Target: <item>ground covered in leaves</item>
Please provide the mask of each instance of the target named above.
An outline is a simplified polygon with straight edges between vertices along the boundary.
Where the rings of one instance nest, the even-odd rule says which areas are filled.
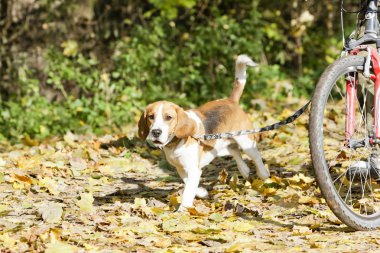
[[[14,145],[2,143],[0,161],[0,242],[1,252],[190,252],[275,252],[279,251],[300,252],[341,252],[380,251],[380,231],[354,232],[338,220],[330,211],[316,186],[309,156],[307,128],[308,116],[302,116],[295,124],[258,136],[260,149],[265,163],[271,171],[271,178],[265,181],[258,180],[253,173],[251,181],[245,181],[238,173],[235,162],[230,158],[218,158],[204,170],[201,184],[210,191],[210,199],[196,200],[195,206],[186,213],[174,212],[180,201],[180,196],[183,185],[175,171],[167,163],[159,150],[151,150],[135,137],[136,126],[132,126],[127,136],[78,136],[71,133],[40,143],[26,139],[24,144]],[[285,107],[273,108],[263,108],[262,112],[252,112],[255,127],[272,123],[291,114],[303,101]]]

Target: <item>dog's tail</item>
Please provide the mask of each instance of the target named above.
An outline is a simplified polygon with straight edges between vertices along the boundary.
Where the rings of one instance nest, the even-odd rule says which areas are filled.
[[[258,65],[254,62],[253,62],[251,58],[246,55],[239,55],[237,58],[235,68],[235,77],[234,86],[230,96],[230,99],[236,103],[239,103],[239,101],[244,89],[246,81],[246,65],[254,67]]]

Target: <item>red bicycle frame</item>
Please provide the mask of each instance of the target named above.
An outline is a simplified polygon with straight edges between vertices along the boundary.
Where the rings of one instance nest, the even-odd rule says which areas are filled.
[[[370,144],[376,143],[379,138],[380,140],[380,109],[379,105],[380,101],[380,56],[376,49],[365,45],[364,46],[360,46],[349,53],[352,55],[357,55],[361,51],[369,51],[371,58],[372,62],[371,63],[374,74],[370,74],[370,78],[375,82],[374,93],[374,106],[375,136],[375,140],[370,140]],[[348,76],[346,83],[346,132],[345,141],[346,145],[349,145],[349,141],[355,130],[355,114],[356,106],[357,92],[358,76]],[[354,83],[352,79],[350,78],[354,78]]]

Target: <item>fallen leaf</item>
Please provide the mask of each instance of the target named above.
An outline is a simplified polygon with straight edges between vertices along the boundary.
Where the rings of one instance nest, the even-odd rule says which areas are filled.
[[[218,179],[218,181],[222,184],[226,184],[228,176],[228,174],[226,170],[224,169],[223,168],[219,174]]]
[[[46,248],[45,253],[73,253],[76,251],[76,247],[71,245],[64,242],[56,241],[57,242],[48,243],[46,246]]]
[[[76,203],[78,207],[79,207],[81,211],[85,213],[89,213],[94,211],[94,205],[93,207],[94,198],[92,194],[90,193],[81,193],[80,196],[80,201],[79,199]]]
[[[293,235],[299,236],[300,235],[307,235],[312,234],[312,230],[308,227],[304,226],[294,226],[292,230],[293,230]]]
[[[277,190],[276,188],[266,188],[261,192],[263,196],[271,196],[275,194],[276,194]]]
[[[14,177],[19,181],[26,183],[30,185],[33,183],[31,179],[29,177],[22,175],[14,174]]]
[[[48,223],[57,223],[61,221],[63,212],[62,204],[53,202],[45,202],[38,205],[38,211],[41,215],[44,221],[45,221]]]
[[[223,216],[219,213],[215,212],[216,213],[212,213],[211,216],[210,214],[208,218],[213,221],[217,222],[221,222],[223,220]]]
[[[206,206],[203,204],[198,204],[193,207],[189,208],[187,208],[187,209],[191,215],[201,216],[205,216],[209,214],[210,212],[210,208]]]
[[[55,180],[49,177],[44,177],[46,178],[43,178],[38,181],[38,185],[47,189],[51,194],[55,195],[59,195],[61,192],[66,190],[66,186],[63,180],[62,179],[58,181]]]
[[[155,240],[155,246],[161,248],[167,249],[172,243],[171,244],[171,239],[169,238],[164,237],[166,238],[164,238],[162,237]]]
[[[234,230],[238,232],[247,232],[254,229],[254,226],[247,222],[236,222],[233,227]]]
[[[71,147],[75,148],[78,144],[75,142],[78,140],[76,136],[71,132],[70,131],[66,133],[63,138],[65,142],[71,146]]]
[[[83,158],[77,157],[73,157],[75,158],[71,158],[69,162],[71,166],[71,170],[74,176],[78,176],[82,174],[80,173],[87,168],[87,163]]]
[[[0,234],[0,239],[1,245],[2,245],[6,248],[10,249],[14,249],[15,246],[17,242],[18,241],[13,238],[9,236],[9,233],[3,233],[5,234]]]
[[[8,205],[2,204],[0,204],[0,216],[3,216],[8,214],[11,210],[11,209]]]
[[[135,198],[134,201],[134,207],[137,208],[145,207],[147,204],[146,199],[144,198]]]
[[[174,194],[170,196],[169,201],[170,206],[177,207],[180,205],[181,201],[181,197],[177,195]]]
[[[2,158],[0,156],[0,169],[4,169],[6,165],[6,161]]]
[[[318,198],[314,197],[306,196],[300,196],[298,200],[299,203],[302,204],[316,204],[320,203]]]

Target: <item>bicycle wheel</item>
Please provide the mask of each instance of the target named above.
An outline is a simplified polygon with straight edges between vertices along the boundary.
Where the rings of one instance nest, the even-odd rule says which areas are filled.
[[[336,216],[347,225],[357,230],[370,230],[380,227],[380,177],[373,173],[379,171],[371,166],[371,156],[378,153],[376,149],[369,141],[373,131],[372,106],[368,106],[368,102],[372,94],[368,93],[371,87],[373,90],[373,81],[363,76],[365,58],[361,56],[346,56],[336,61],[325,70],[317,85],[312,101],[309,130],[311,155],[318,185],[325,200]],[[354,97],[354,114],[353,130],[349,135],[349,142],[346,141],[346,105],[346,88],[349,84],[357,87]]]

